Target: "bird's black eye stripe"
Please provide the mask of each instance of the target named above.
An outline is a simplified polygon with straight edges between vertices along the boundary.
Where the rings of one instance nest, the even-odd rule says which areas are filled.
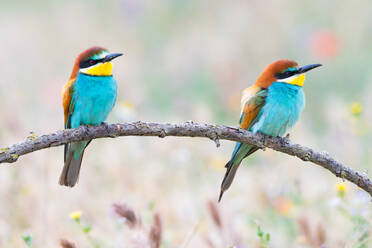
[[[91,66],[95,64],[96,64],[95,60],[91,59],[90,59],[80,62],[80,68],[86,68]]]
[[[275,76],[277,79],[284,79],[292,76],[296,74],[298,72],[296,71],[286,71],[282,73],[276,73]]]
[[[88,60],[80,62],[79,67],[82,68],[86,68],[101,62],[104,60],[102,59],[97,59],[99,60],[92,59],[88,59]]]

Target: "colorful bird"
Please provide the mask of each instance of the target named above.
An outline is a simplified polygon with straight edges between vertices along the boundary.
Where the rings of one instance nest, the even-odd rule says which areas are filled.
[[[283,59],[275,62],[267,66],[257,80],[254,85],[244,90],[241,101],[241,108],[240,127],[255,133],[259,132],[269,136],[283,136],[298,120],[302,111],[305,106],[305,98],[302,88],[305,78],[304,73],[317,67],[321,66],[321,64],[314,64],[298,67],[298,63],[294,61]],[[227,170],[221,185],[219,200],[220,201],[223,194],[231,185],[237,170],[243,159],[250,155],[260,148],[256,146],[237,142],[230,160],[226,165]]]
[[[112,75],[112,60],[122,55],[121,53],[110,53],[104,48],[95,46],[88,49],[79,54],[75,61],[69,81],[65,85],[62,92],[64,113],[64,120],[65,128],[76,128],[82,125],[100,125],[105,121],[115,103],[117,95],[117,84]],[[78,179],[84,150],[91,141],[82,141],[70,143],[65,145],[64,160],[64,165],[59,182],[62,185],[72,187],[76,184]]]

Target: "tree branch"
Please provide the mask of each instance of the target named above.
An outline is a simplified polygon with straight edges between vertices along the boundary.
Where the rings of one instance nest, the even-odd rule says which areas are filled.
[[[217,125],[201,124],[190,122],[179,124],[163,124],[140,122],[132,122],[134,123],[111,124],[112,125],[103,124],[99,126],[82,126],[76,129],[71,129],[61,130],[47,135],[37,136],[33,134],[25,140],[5,148],[0,148],[0,163],[12,163],[17,161],[18,157],[38,150],[61,145],[72,142],[99,138],[110,137],[114,138],[120,136],[157,136],[163,138],[167,136],[190,137],[204,137],[213,140],[219,147],[219,139],[234,141],[255,145],[261,148],[267,147],[286,154],[297,157],[304,161],[310,161],[328,170],[338,177],[348,180],[367,192],[372,196],[372,183],[365,173],[355,171],[330,157],[327,152],[317,152],[310,148],[290,142],[288,138],[270,137],[260,134],[254,134],[243,129]]]

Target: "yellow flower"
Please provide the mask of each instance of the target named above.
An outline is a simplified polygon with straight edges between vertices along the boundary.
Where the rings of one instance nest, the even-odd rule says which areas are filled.
[[[346,184],[343,182],[339,182],[341,183],[337,183],[336,186],[337,191],[341,192],[345,192],[346,190]]]
[[[356,116],[359,116],[363,110],[363,105],[359,102],[353,102],[351,105],[351,113]]]
[[[75,211],[70,213],[70,218],[74,219],[75,220],[79,220],[82,215],[82,212],[80,211]]]
[[[338,183],[337,182],[336,187],[337,191],[339,196],[342,197],[344,197],[347,190],[347,186],[346,183],[342,182]]]

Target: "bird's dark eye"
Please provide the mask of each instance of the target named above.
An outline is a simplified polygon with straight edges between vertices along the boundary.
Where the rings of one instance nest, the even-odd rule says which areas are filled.
[[[79,66],[81,67],[79,68],[86,68],[96,64],[100,62],[99,60],[89,59],[87,60],[83,60],[85,61],[80,62]]]
[[[279,73],[275,74],[275,77],[278,79],[282,79],[290,77],[296,74],[298,72],[294,71],[286,71],[282,73]]]

